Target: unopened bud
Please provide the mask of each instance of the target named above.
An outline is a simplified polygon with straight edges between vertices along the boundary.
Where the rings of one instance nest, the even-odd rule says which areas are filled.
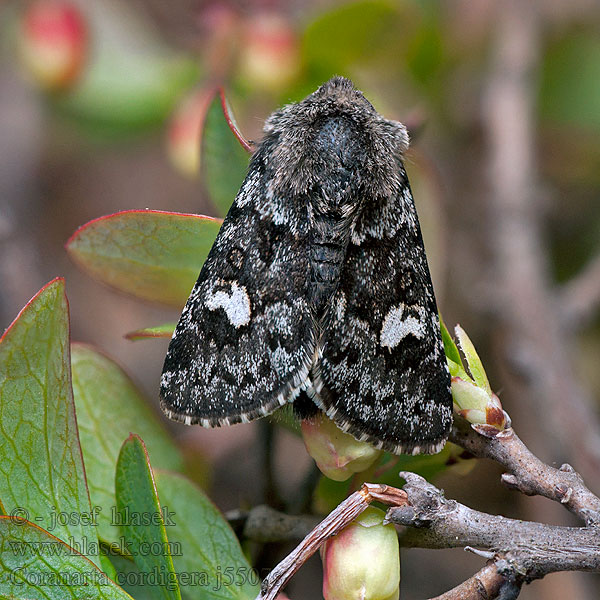
[[[336,536],[329,539],[321,549],[324,573],[323,582],[323,595],[326,600],[395,600],[399,599],[400,568],[399,545],[396,530],[392,524],[383,524],[385,513],[377,508],[369,507],[348,526]]]
[[[472,342],[461,327],[457,326],[455,331],[460,348],[466,360],[468,372],[463,365],[457,347],[449,336],[445,327],[442,332],[451,375],[451,386],[454,405],[454,410],[472,424],[489,426],[500,431],[507,427],[507,420],[498,397],[491,389],[485,370]]]
[[[489,394],[470,381],[466,381],[457,377],[453,377],[451,384],[452,391],[455,408],[459,414],[471,423],[478,424],[491,425],[499,429],[503,429],[505,424],[505,416],[500,402],[498,398],[493,392]]]
[[[287,85],[297,76],[300,66],[299,44],[297,36],[290,23],[284,16],[275,13],[263,12],[250,17],[245,24],[242,44],[240,50],[240,61],[239,65],[240,75],[257,87],[264,87],[271,90],[279,90]]]
[[[88,45],[88,33],[85,20],[78,8],[70,2],[59,0],[39,0],[29,5],[23,16],[19,36],[19,49],[23,64],[36,83],[47,90],[57,91],[67,88],[73,84],[81,73]]]
[[[194,90],[183,98],[176,108],[170,120],[167,137],[167,147],[170,160],[174,167],[181,173],[190,177],[197,176],[200,166],[201,140],[202,129],[209,106],[214,94],[214,89],[199,88]]]
[[[324,475],[335,481],[344,481],[348,479],[354,474],[366,470],[380,457],[381,451],[364,442],[359,442],[351,435],[342,431],[325,414],[321,413],[316,417],[302,421],[301,428],[303,439],[308,452]]]

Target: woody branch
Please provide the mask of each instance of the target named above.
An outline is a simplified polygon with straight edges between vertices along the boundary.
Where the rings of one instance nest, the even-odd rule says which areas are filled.
[[[574,570],[600,572],[600,499],[585,486],[581,478],[572,468],[565,466],[555,469],[543,463],[531,453],[511,428],[495,436],[483,435],[463,420],[456,419],[451,439],[476,456],[490,458],[504,466],[508,472],[501,477],[504,483],[528,495],[539,494],[561,503],[585,523],[586,527],[565,527],[512,519],[480,512],[444,497],[443,492],[415,473],[401,472],[400,476],[407,481],[402,490],[386,486],[366,484],[346,500],[323,521],[311,529],[311,518],[288,516],[264,507],[257,507],[247,515],[244,533],[248,538],[275,541],[307,535],[295,550],[274,569],[264,582],[260,598],[264,600],[274,598],[305,561],[329,537],[342,529],[375,499],[391,506],[387,514],[389,521],[405,528],[401,537],[401,545],[405,547],[436,548],[462,547],[466,549],[479,548],[475,552],[489,559],[489,563],[469,580],[443,595],[438,600],[494,598],[517,598],[521,584],[557,571]]]

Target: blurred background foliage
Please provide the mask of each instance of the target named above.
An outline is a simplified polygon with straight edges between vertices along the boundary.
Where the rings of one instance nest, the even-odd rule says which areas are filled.
[[[307,1],[204,2],[200,0],[71,0],[83,19],[83,28],[67,28],[68,33],[83,36],[55,52],[23,20],[32,3],[7,1],[0,4],[0,327],[6,327],[33,293],[55,275],[66,275],[74,339],[95,344],[118,359],[146,393],[151,410],[158,410],[158,381],[167,340],[127,341],[123,333],[177,319],[177,310],[142,303],[99,285],[75,267],[62,249],[76,227],[96,217],[127,209],[154,209],[222,216],[241,182],[246,156],[232,136],[219,140],[223,130],[209,125],[221,117],[214,89],[223,86],[241,132],[250,140],[260,140],[263,120],[280,104],[301,99],[334,74],[350,77],[384,116],[406,122],[414,142],[406,158],[440,307],[448,325],[460,321],[477,344],[495,389],[503,388],[508,371],[494,368],[503,333],[493,305],[498,283],[490,266],[495,223],[489,203],[492,162],[485,103],[497,65],[495,54],[504,4],[486,0]],[[535,13],[534,69],[526,74],[532,94],[531,141],[536,178],[535,221],[552,284],[567,284],[598,257],[600,245],[600,5],[592,0],[528,2]],[[257,423],[214,432],[168,424],[184,449],[189,471],[224,510],[259,504],[272,484],[264,474],[266,425]],[[541,499],[524,499],[501,488],[496,465],[479,464],[463,478],[449,472],[436,481],[452,496],[476,508],[509,516],[573,524],[570,517]],[[473,574],[481,560],[458,551],[438,551],[433,573],[430,551],[403,551],[402,596],[419,599],[440,593]],[[578,459],[527,400],[508,392],[501,398],[523,440],[546,462]],[[568,352],[576,374],[593,398],[600,398],[600,318],[592,305]],[[311,464],[298,438],[284,428],[276,428],[274,460],[278,494],[291,503]],[[523,591],[522,598],[596,598],[600,589],[596,575],[558,574]],[[297,577],[289,593],[295,600],[320,594],[316,560]],[[48,51],[58,61],[72,50],[68,77],[42,73]],[[587,471],[588,485],[598,493],[600,476]]]

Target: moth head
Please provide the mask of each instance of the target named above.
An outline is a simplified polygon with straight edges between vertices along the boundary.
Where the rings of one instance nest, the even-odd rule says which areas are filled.
[[[328,177],[332,171],[346,170],[355,184],[373,188],[364,191],[369,195],[392,196],[401,184],[399,175],[401,168],[402,155],[408,146],[408,132],[402,123],[388,120],[381,116],[350,80],[342,77],[333,77],[300,102],[287,105],[272,114],[265,123],[263,144],[267,144],[271,162],[283,166],[278,172],[277,186],[295,193],[305,193]]]

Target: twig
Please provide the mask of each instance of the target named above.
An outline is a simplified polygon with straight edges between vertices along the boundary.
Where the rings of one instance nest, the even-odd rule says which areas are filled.
[[[320,520],[316,517],[307,515],[291,516],[264,505],[253,507],[247,514],[243,530],[243,536],[248,539],[264,543],[294,540],[301,540],[311,532],[317,525]]]
[[[522,583],[556,571],[573,570],[600,572],[600,499],[585,486],[580,476],[568,465],[555,469],[543,463],[531,453],[511,428],[491,434],[491,428],[476,430],[463,419],[456,418],[450,438],[475,456],[494,459],[509,471],[501,477],[505,484],[528,495],[541,495],[562,503],[585,522],[587,527],[564,527],[505,518],[476,511],[452,500],[446,500],[440,490],[415,473],[405,472],[398,474],[407,481],[402,491],[389,486],[366,484],[342,503],[307,535],[291,554],[286,557],[264,580],[258,600],[273,600],[293,575],[324,541],[344,528],[374,500],[390,505],[386,518],[393,523],[407,527],[400,543],[406,547],[437,548],[464,547],[491,550],[495,553],[494,562],[464,583],[437,600],[500,598],[517,598]],[[247,537],[265,542],[298,538],[310,525],[309,517],[289,517],[267,507],[257,507],[247,515],[244,532]],[[473,549],[477,553],[489,559],[491,553]]]
[[[463,419],[455,418],[451,440],[464,448],[476,457],[493,459],[509,471],[502,476],[502,483],[527,495],[540,495],[559,502],[585,522],[589,526],[600,526],[600,499],[587,488],[579,474],[568,464],[563,464],[558,470],[539,460],[525,445],[511,427],[494,437],[487,437],[478,433]]]
[[[516,581],[514,570],[506,564],[506,561],[500,560],[496,562],[491,562],[470,578],[458,586],[441,595],[430,600],[490,600],[501,597],[504,600],[512,600],[518,597],[521,588],[521,584]]]
[[[366,484],[342,503],[307,535],[294,551],[275,567],[263,582],[258,600],[273,600],[303,563],[330,537],[343,529],[374,500],[390,505],[386,518],[389,522],[407,527],[401,539],[401,546],[427,548],[473,547],[493,550],[496,556],[494,562],[457,588],[438,598],[438,600],[496,598],[516,598],[521,584],[557,571],[574,570],[600,572],[600,533],[597,527],[565,527],[512,519],[483,513],[469,508],[453,500],[445,500],[444,493],[417,474],[402,471],[399,475],[407,481],[402,490],[386,486]],[[286,517],[269,510],[262,516],[286,522],[288,534],[293,530],[289,525],[307,524],[298,517]]]
[[[473,546],[479,548],[491,549],[505,556],[524,580],[529,581],[555,571],[576,570],[600,572],[600,531],[594,527],[579,528],[547,525],[540,523],[510,519],[473,510],[453,500],[447,500],[441,491],[418,475],[403,471],[399,475],[408,481],[402,489],[407,493],[409,506],[388,509],[387,520],[398,525],[409,526],[400,541],[404,547],[443,548]]]

